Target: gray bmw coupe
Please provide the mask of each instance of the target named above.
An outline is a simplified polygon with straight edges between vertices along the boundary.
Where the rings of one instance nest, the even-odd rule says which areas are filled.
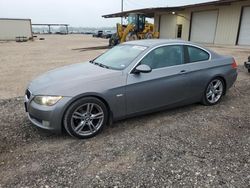
[[[210,50],[193,43],[177,40],[139,40],[125,43],[115,47],[91,61],[72,65],[56,69],[46,73],[31,82],[26,90],[25,101],[25,107],[30,121],[35,125],[41,128],[57,132],[61,132],[64,129],[72,136],[80,138],[89,138],[99,133],[106,124],[118,120],[163,109],[200,102],[206,105],[214,105],[218,103],[226,92],[233,84],[237,77],[237,65],[233,57],[219,55]]]

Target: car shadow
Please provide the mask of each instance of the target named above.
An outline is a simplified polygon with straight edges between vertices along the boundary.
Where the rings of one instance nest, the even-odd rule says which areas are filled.
[[[111,47],[109,46],[94,46],[96,47],[91,47],[77,48],[71,49],[74,50],[81,52],[89,51],[98,50],[102,50],[111,49]]]

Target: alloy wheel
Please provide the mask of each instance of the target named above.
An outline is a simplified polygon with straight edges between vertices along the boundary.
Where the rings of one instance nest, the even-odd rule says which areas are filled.
[[[96,133],[101,127],[103,123],[104,119],[104,114],[103,110],[98,104],[92,103],[86,103],[75,109],[73,113],[72,112],[71,122],[71,126],[73,130],[77,135],[84,136],[89,136]]]
[[[207,88],[206,94],[206,98],[209,103],[214,104],[218,102],[222,96],[223,94],[224,86],[221,80],[219,79],[215,79],[211,81]]]

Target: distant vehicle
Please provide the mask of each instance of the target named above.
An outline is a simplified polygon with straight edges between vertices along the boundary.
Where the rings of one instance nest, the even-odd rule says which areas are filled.
[[[60,32],[55,32],[55,34],[63,35],[67,35],[67,33],[63,31],[58,31]]]
[[[93,37],[101,38],[103,36],[103,32],[104,31],[100,30],[98,31],[96,32],[98,33],[93,34]]]
[[[91,31],[87,31],[83,33],[87,35],[91,35],[95,34],[95,33]]]
[[[244,64],[246,68],[247,69],[248,69],[249,74],[250,72],[250,55],[248,58],[248,62],[245,62]]]
[[[109,31],[104,31],[102,37],[103,38],[110,39],[115,32]]]
[[[237,65],[233,57],[219,55],[208,49],[202,47],[193,43],[177,40],[139,40],[124,43],[112,48],[102,55],[89,62],[76,64],[53,70],[37,78],[30,83],[26,91],[25,100],[25,107],[30,121],[35,125],[41,128],[53,131],[59,132],[64,129],[72,136],[80,138],[87,138],[92,137],[99,133],[107,123],[129,117],[152,112],[164,109],[200,102],[206,105],[214,105],[218,103],[237,79]]]

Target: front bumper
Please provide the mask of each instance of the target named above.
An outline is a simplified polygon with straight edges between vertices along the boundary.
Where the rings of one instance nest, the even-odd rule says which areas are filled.
[[[71,99],[70,97],[64,97],[55,104],[56,105],[50,106],[44,106],[36,104],[33,100],[35,96],[30,95],[28,98],[26,94],[24,104],[25,102],[25,107],[27,114],[28,118],[31,122],[34,125],[40,128],[55,132],[56,133],[61,133],[62,129],[62,121],[64,112],[67,106],[67,105]]]

